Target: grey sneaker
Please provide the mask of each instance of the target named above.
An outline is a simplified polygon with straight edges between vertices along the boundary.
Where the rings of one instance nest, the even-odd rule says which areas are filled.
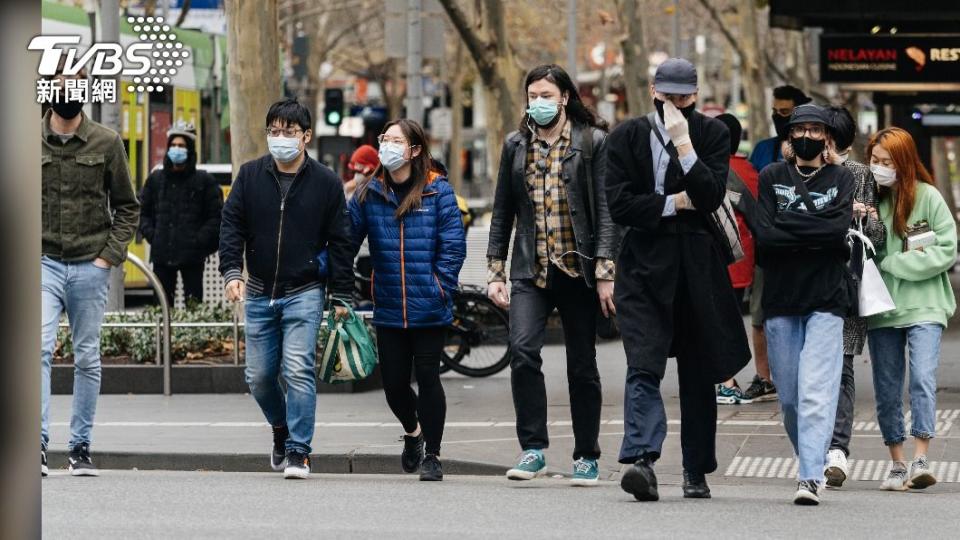
[[[907,471],[905,463],[901,462],[895,462],[888,473],[887,477],[880,486],[880,490],[895,491],[905,491],[907,488],[906,484],[907,480]]]
[[[914,489],[924,489],[937,483],[937,479],[930,470],[926,455],[920,455],[910,465],[909,479],[906,483],[906,487]]]

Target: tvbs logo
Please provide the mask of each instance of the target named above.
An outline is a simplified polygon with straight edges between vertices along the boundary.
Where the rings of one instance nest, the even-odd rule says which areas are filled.
[[[27,49],[42,51],[38,71],[38,101],[56,101],[61,91],[71,93],[70,101],[80,100],[73,91],[79,86],[88,86],[86,78],[75,78],[83,69],[86,75],[94,79],[94,87],[102,89],[108,83],[115,83],[114,79],[120,76],[127,84],[127,92],[162,92],[183,65],[189,54],[170,27],[164,24],[162,17],[141,17],[127,18],[139,40],[124,47],[119,43],[98,42],[80,52],[81,37],[77,35],[44,35],[33,37]],[[64,75],[64,85],[60,88],[60,80],[53,78],[58,74]]]

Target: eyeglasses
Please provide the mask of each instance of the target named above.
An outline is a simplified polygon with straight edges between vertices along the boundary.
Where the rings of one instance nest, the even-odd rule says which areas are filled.
[[[377,137],[377,142],[381,144],[386,143],[393,143],[405,146],[407,145],[407,141],[405,139],[396,137],[389,137],[384,134],[382,134]]]
[[[823,126],[817,125],[811,126],[792,126],[790,129],[790,133],[791,137],[803,137],[807,133],[809,133],[811,137],[816,139],[824,136],[825,132]]]
[[[304,133],[304,130],[297,128],[289,128],[283,129],[272,127],[268,127],[270,128],[265,128],[264,132],[269,136],[274,137],[285,136],[283,137],[292,138],[297,136],[301,133]]]

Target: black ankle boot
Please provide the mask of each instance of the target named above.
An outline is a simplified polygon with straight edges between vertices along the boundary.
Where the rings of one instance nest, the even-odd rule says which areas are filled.
[[[682,487],[685,498],[711,498],[711,493],[706,481],[705,475],[684,470],[683,473],[683,482]]]

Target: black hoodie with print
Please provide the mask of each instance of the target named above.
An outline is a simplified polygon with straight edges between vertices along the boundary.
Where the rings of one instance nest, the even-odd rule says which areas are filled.
[[[763,310],[766,318],[781,316],[801,316],[823,311],[845,318],[854,306],[855,292],[846,262],[850,253],[846,235],[852,219],[852,209],[855,180],[849,170],[842,166],[826,165],[809,179],[802,178],[793,163],[779,162],[764,168],[759,177],[758,227],[757,231],[758,264],[764,269]],[[801,181],[809,193],[809,202],[796,186]],[[812,210],[806,202],[812,203]]]

